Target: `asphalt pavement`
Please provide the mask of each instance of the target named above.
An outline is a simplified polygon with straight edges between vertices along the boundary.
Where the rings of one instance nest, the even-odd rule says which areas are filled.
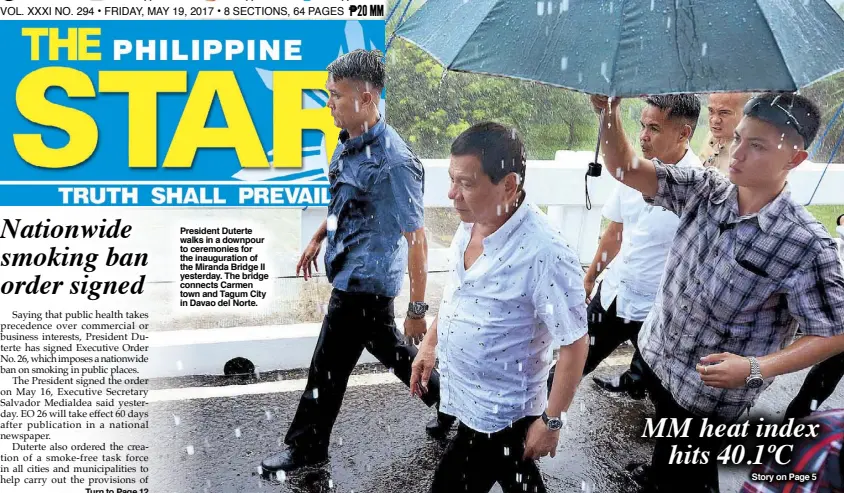
[[[151,405],[151,429],[156,431],[150,469],[163,472],[151,476],[150,490],[177,493],[302,492],[425,493],[446,443],[426,437],[424,425],[435,413],[411,396],[399,380],[375,364],[357,368],[332,435],[329,464],[321,468],[303,470],[272,480],[262,479],[260,472],[261,459],[280,448],[304,385],[305,371],[263,374],[246,380],[211,377],[157,382]],[[654,414],[649,400],[637,401],[598,390],[587,376],[580,385],[555,458],[545,457],[539,462],[549,492],[633,492],[636,487],[623,468],[628,462],[648,460],[653,443],[641,437],[644,418]],[[805,371],[780,378],[764,393],[752,414],[771,416],[782,413],[804,379]],[[750,469],[741,467],[721,470],[721,492],[738,492]],[[630,356],[622,351],[596,370],[595,375],[610,375],[622,370]],[[839,389],[820,409],[844,407],[844,393]]]

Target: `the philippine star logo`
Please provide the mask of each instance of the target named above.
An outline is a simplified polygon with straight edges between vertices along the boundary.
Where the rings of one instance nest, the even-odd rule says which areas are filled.
[[[303,168],[274,168],[272,158],[273,150],[268,151],[270,167],[261,169],[251,168],[245,168],[232,175],[234,179],[246,181],[263,181],[309,183],[313,184],[328,183],[327,175],[330,156],[327,156],[324,136],[317,138],[305,138],[303,150]],[[377,49],[375,45],[370,39],[368,48],[361,23],[354,21],[347,21],[345,27],[346,51],[342,45],[339,50],[338,57],[355,49]],[[327,96],[323,91],[303,91],[303,108],[317,109],[325,107],[327,103]],[[268,89],[272,91],[272,71],[256,68],[259,75]],[[383,93],[379,105],[380,114],[385,115],[385,100]],[[316,135],[320,132],[311,132],[310,135]],[[335,135],[328,138],[336,138]]]

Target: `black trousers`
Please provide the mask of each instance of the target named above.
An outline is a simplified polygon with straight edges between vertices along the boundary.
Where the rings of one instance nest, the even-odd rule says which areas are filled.
[[[800,390],[788,407],[785,414],[785,419],[793,418],[797,419],[805,417],[812,413],[812,401],[816,401],[816,409],[831,395],[844,375],[844,352],[826,360],[814,366],[808,373]]]
[[[583,373],[584,377],[590,373],[605,359],[625,341],[629,340],[633,343],[635,350],[630,366],[624,373],[622,377],[628,384],[637,385],[642,385],[642,370],[644,362],[638,349],[638,335],[643,322],[627,321],[617,316],[615,299],[606,311],[603,307],[601,301],[601,283],[587,308],[588,331],[590,338],[590,344],[588,354]],[[547,384],[550,391],[554,376],[555,367],[552,367]]]
[[[408,386],[410,381],[412,363],[417,353],[416,346],[407,343],[395,325],[393,298],[361,293],[351,293],[333,289],[310,366],[307,385],[285,439],[286,444],[307,453],[323,453],[327,451],[331,432],[340,409],[350,375],[365,348]],[[431,376],[427,392],[422,399],[429,407],[439,403],[439,374],[435,370]]]
[[[693,418],[688,430],[687,438],[677,437],[655,437],[655,444],[648,476],[659,492],[706,493],[719,493],[717,461],[718,454],[726,444],[725,439],[714,437],[701,437],[702,419],[680,406],[647,364],[643,362],[643,382],[655,407],[654,425],[658,426],[661,419],[667,418],[664,429],[667,433],[673,417],[681,427],[687,418]],[[715,417],[709,417],[706,424],[716,426],[727,423]],[[689,453],[699,449],[697,457]],[[704,453],[708,455],[707,460],[701,460]],[[695,459],[693,464],[685,464]]]
[[[461,423],[455,436],[449,444],[435,471],[430,493],[487,493],[497,481],[505,493],[518,492],[545,493],[546,491],[541,475],[534,460],[523,460],[524,446],[527,430],[538,417],[527,417],[515,422],[512,426],[491,434],[476,432]]]

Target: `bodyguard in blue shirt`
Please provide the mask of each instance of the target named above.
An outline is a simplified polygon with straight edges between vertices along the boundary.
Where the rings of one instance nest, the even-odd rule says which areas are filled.
[[[328,106],[340,133],[340,142],[330,162],[329,171],[331,199],[327,217],[304,251],[297,266],[307,280],[315,269],[322,242],[326,239],[325,266],[333,289],[309,371],[308,382],[285,440],[287,448],[261,462],[264,473],[269,474],[321,463],[327,459],[330,434],[339,411],[350,374],[365,348],[408,385],[417,348],[412,344],[426,333],[424,297],[427,279],[427,245],[424,228],[423,205],[424,170],[420,161],[393,128],[384,122],[378,111],[379,96],[384,86],[385,69],[380,51],[356,50],[335,60],[328,67]],[[405,337],[396,329],[393,303],[400,290],[406,267],[410,277],[410,301],[404,326]],[[424,401],[429,407],[439,402],[439,379],[431,379]],[[447,431],[448,426],[435,421],[429,432]]]

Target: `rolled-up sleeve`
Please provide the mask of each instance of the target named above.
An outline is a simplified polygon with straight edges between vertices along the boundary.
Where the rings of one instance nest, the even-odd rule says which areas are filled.
[[[797,273],[791,281],[786,296],[789,310],[805,334],[817,336],[832,336],[844,333],[844,272],[834,247],[830,245],[823,248],[808,267]]]
[[[416,231],[424,225],[424,207],[423,203],[424,185],[424,168],[420,162],[411,160],[392,166],[389,170],[389,180],[395,203],[395,212],[397,221],[404,233]]]
[[[681,216],[686,205],[696,194],[707,194],[715,177],[711,174],[716,171],[708,172],[706,168],[687,166],[666,165],[655,158],[653,161],[656,172],[658,184],[658,191],[654,197],[643,196],[644,200],[651,205],[660,206]]]
[[[587,324],[585,300],[586,294],[583,285],[584,273],[577,258],[572,251],[557,249],[541,259],[537,266],[539,273],[536,279],[532,298],[538,319],[546,326],[555,339],[558,346],[568,346],[587,334]]]

